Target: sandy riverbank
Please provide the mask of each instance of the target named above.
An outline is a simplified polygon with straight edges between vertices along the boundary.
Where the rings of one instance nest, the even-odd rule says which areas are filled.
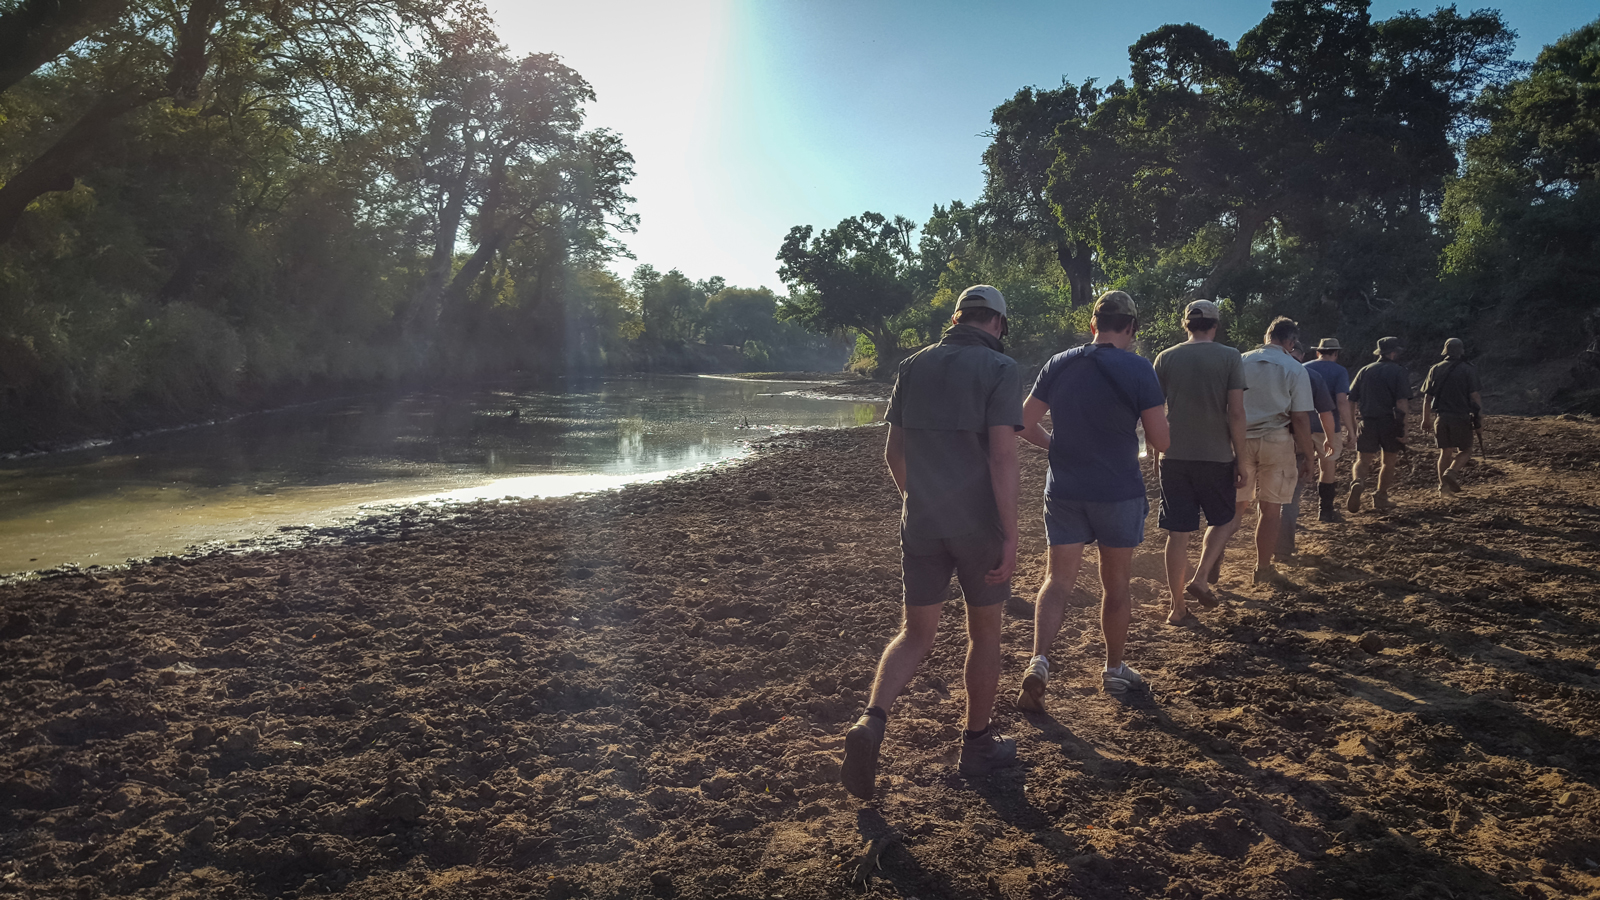
[[[884,837],[866,892],[887,897],[1551,897],[1600,892],[1600,435],[1590,422],[1495,419],[1490,432],[1494,460],[1469,474],[1467,500],[1437,499],[1425,458],[1411,464],[1399,512],[1309,528],[1292,590],[1249,586],[1242,550],[1228,562],[1224,606],[1191,631],[1161,625],[1159,545],[1151,539],[1136,559],[1132,660],[1153,682],[1153,696],[1123,702],[1097,691],[1094,610],[1076,611],[1059,644],[1048,717],[1024,717],[1002,701],[997,721],[1019,740],[1023,767],[972,783],[953,771],[960,700],[958,612],[892,722],[878,803],[859,804],[834,784],[841,730],[862,704],[872,664],[898,620],[896,497],[880,463],[881,429],[802,433],[772,440],[746,465],[594,497],[483,506],[427,523],[405,515],[375,521],[316,546],[287,546],[0,586],[0,895],[72,897],[848,897],[863,844]],[[1017,591],[1026,596],[1042,575],[1043,529],[1029,511]],[[1007,689],[1019,675],[1032,623],[1007,618]],[[1043,459],[1026,453],[1025,495],[1040,490]]]

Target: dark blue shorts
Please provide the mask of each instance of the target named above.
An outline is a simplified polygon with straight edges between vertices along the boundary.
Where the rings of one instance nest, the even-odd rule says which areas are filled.
[[[1220,526],[1231,521],[1236,513],[1235,464],[1231,462],[1163,459],[1159,463],[1161,499],[1158,523],[1163,530],[1184,533],[1199,530],[1201,511],[1209,526]]]
[[[1148,498],[1142,496],[1122,501],[1100,502],[1059,499],[1045,496],[1044,519],[1050,546],[1099,542],[1102,547],[1117,548],[1137,547],[1143,541],[1145,520],[1148,513]]]

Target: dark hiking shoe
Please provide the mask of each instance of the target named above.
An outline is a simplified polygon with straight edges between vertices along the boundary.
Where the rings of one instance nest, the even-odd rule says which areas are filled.
[[[1364,489],[1364,485],[1358,481],[1353,481],[1350,488],[1346,503],[1346,510],[1352,513],[1359,512],[1361,508],[1361,502]]]
[[[1219,556],[1216,562],[1206,574],[1206,580],[1208,584],[1215,584],[1221,579],[1223,557]]]
[[[862,800],[871,800],[874,794],[880,747],[886,726],[886,721],[870,715],[864,715],[848,731],[845,738],[845,752],[841,767],[841,782],[848,792]]]
[[[963,776],[981,776],[1017,764],[1016,740],[999,734],[992,726],[976,739],[963,739],[958,769]]]
[[[1461,493],[1463,487],[1453,473],[1445,473],[1441,479],[1441,492],[1449,494]]]
[[[1287,586],[1291,584],[1290,580],[1270,566],[1265,568],[1256,568],[1253,577],[1253,584],[1267,584],[1275,586]]]
[[[1015,703],[1016,707],[1025,711],[1041,713],[1045,711],[1043,700],[1049,678],[1048,661],[1044,657],[1036,656],[1031,659]]]
[[[1331,504],[1320,509],[1319,514],[1319,521],[1325,523],[1338,524],[1344,521],[1343,516]]]
[[[1375,510],[1382,511],[1394,510],[1399,508],[1399,504],[1392,501],[1383,493],[1375,493],[1373,497],[1373,506]]]

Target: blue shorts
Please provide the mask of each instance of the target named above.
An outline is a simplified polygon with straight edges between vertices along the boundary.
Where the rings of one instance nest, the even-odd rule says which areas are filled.
[[[1064,500],[1045,496],[1044,519],[1050,546],[1099,542],[1101,546],[1112,548],[1133,548],[1142,543],[1149,504],[1146,496],[1126,500],[1107,502]]]

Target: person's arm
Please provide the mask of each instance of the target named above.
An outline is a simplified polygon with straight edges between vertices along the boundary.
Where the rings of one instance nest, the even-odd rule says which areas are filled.
[[[1141,421],[1143,425],[1146,445],[1153,453],[1163,453],[1170,447],[1170,426],[1164,410],[1164,404],[1144,409],[1141,414]]]
[[[1048,404],[1034,396],[1029,396],[1023,405],[1023,419],[1024,429],[1016,435],[1026,441],[1046,451],[1050,449],[1052,434],[1044,429],[1041,423],[1044,415],[1049,409]]]
[[[1424,433],[1428,432],[1432,425],[1434,411],[1433,406],[1433,398],[1430,394],[1424,393],[1422,405],[1421,426]]]
[[[1315,477],[1318,457],[1312,441],[1310,429],[1310,413],[1302,411],[1291,411],[1291,429],[1300,457],[1299,463],[1300,477],[1308,481]]]
[[[1474,425],[1475,429],[1481,430],[1482,424],[1482,417],[1481,412],[1482,408],[1481,395],[1479,391],[1474,390],[1470,392],[1469,396]]]
[[[1355,432],[1355,420],[1352,414],[1352,407],[1348,393],[1341,392],[1335,395],[1339,414],[1339,419],[1345,429],[1353,436]]]
[[[885,451],[885,460],[898,491],[903,498],[905,492],[906,476],[904,438],[904,431],[902,427],[891,423]]]
[[[1411,412],[1411,399],[1397,397],[1395,401],[1395,410],[1398,423],[1398,439],[1402,444],[1406,443],[1407,435],[1407,420]]]
[[[1329,412],[1319,412],[1318,416],[1323,429],[1324,440],[1323,455],[1332,456],[1335,451],[1333,444],[1335,437],[1335,426],[1333,414]]]
[[[1243,488],[1247,479],[1239,460],[1243,456],[1246,445],[1247,419],[1244,404],[1244,389],[1230,389],[1227,393],[1227,425],[1234,455],[1235,489]]]
[[[987,573],[985,579],[988,584],[999,584],[1009,579],[1014,572],[1019,538],[1018,525],[1018,500],[1020,489],[1020,476],[1014,427],[1010,425],[990,427],[988,433],[988,462],[992,489],[998,509],[1003,538],[1000,558],[996,567]]]

